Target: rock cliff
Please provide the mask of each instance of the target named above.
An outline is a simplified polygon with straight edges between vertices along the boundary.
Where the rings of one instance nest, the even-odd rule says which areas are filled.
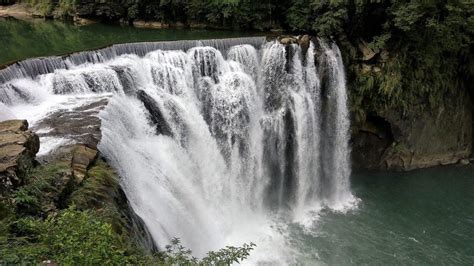
[[[416,92],[400,87],[402,83],[399,79],[397,82],[398,90],[403,90],[406,95],[402,95],[399,103],[392,106],[385,106],[372,104],[380,96],[372,95],[360,101],[353,100],[360,95],[361,88],[354,82],[354,78],[348,80],[352,102],[351,103],[353,125],[352,134],[352,156],[354,168],[361,169],[396,170],[403,171],[440,165],[453,164],[460,162],[467,162],[472,155],[473,147],[473,119],[474,107],[472,95],[469,91],[461,86],[451,90],[447,89],[439,98],[431,99],[430,95]],[[362,40],[359,46],[360,61],[351,63],[353,68],[357,69],[354,74],[360,79],[360,77],[368,77],[366,81],[372,84],[374,79],[381,78],[387,80],[395,73],[388,70],[388,63],[396,55],[390,55],[385,49],[376,53],[369,48]],[[377,83],[373,88],[381,90]],[[362,117],[358,117],[358,113],[363,113]],[[403,79],[403,75],[399,78]]]
[[[8,121],[0,122],[0,195],[22,184],[27,173],[33,167],[35,163],[34,159],[36,154],[39,150],[39,139],[37,135],[28,130],[28,124],[26,120],[10,120]]]

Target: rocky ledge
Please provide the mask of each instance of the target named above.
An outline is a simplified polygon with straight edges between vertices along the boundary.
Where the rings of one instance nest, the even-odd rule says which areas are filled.
[[[36,134],[28,130],[28,124],[26,120],[12,120],[8,121],[0,122],[0,194],[13,189],[23,183],[26,175],[35,163],[34,159],[36,154],[39,150],[39,139]]]

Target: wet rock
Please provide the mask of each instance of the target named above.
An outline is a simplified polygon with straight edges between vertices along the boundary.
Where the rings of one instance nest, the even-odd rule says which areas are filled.
[[[470,163],[469,159],[461,159],[460,161],[459,159],[459,164],[464,165],[469,165]]]
[[[92,148],[96,148],[101,138],[101,121],[97,114],[106,106],[108,99],[106,98],[98,98],[81,106],[71,109],[63,109],[53,112],[43,119],[37,122],[32,130],[36,132],[43,140],[50,139],[67,140],[58,149],[62,150],[66,148],[70,150],[67,144],[80,143],[84,144]],[[38,159],[41,163],[49,161],[54,161],[58,156],[62,156],[69,153],[62,151],[56,151],[56,148],[47,154],[39,154]]]
[[[39,149],[39,139],[37,135],[28,130],[28,124],[26,120],[10,120],[8,121],[0,122],[0,195],[22,184],[25,177],[28,172],[35,164],[35,156]]]
[[[308,35],[304,35],[299,38],[298,42],[301,48],[303,54],[306,54],[306,52],[308,49],[310,45],[311,37]]]
[[[293,37],[284,37],[279,40],[281,44],[285,45],[294,44],[298,43],[297,39]]]
[[[149,111],[150,115],[150,119],[153,123],[155,125],[157,134],[162,134],[168,136],[172,136],[173,134],[171,128],[164,117],[162,111],[159,106],[157,102],[144,91],[140,89],[137,93],[138,100],[139,99],[144,104],[145,108]]]
[[[87,171],[92,164],[96,159],[98,154],[97,150],[90,148],[84,145],[77,145],[73,150],[71,163],[72,173],[75,180],[76,184],[81,184],[84,179],[87,175]]]

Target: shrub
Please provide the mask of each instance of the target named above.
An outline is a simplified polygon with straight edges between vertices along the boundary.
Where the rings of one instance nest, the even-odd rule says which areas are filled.
[[[45,219],[29,217],[18,219],[10,224],[10,235],[5,239],[0,238],[0,264],[35,264],[46,260],[67,265],[101,265],[142,264],[187,265],[192,264],[211,265],[227,265],[240,262],[248,257],[255,244],[245,244],[241,247],[228,246],[220,250],[209,252],[206,257],[200,260],[192,256],[190,250],[182,246],[179,239],[175,238],[165,250],[152,255],[148,255],[137,249],[130,249],[120,236],[114,232],[111,224],[106,222],[91,210],[79,211],[73,206]]]

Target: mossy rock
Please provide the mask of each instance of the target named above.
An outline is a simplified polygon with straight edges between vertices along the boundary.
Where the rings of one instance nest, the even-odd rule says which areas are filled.
[[[43,166],[39,166],[29,173],[25,184],[17,190],[12,193],[17,212],[21,214],[46,217],[50,213],[56,211],[61,203],[74,188],[70,167],[68,162],[64,161],[59,161],[57,162],[48,164]]]
[[[121,210],[122,209],[127,209],[127,202],[118,182],[118,177],[113,169],[101,159],[98,159],[88,172],[88,178],[83,181],[82,185],[72,192],[67,202],[67,205],[73,205],[82,210],[91,209],[104,216],[113,226],[114,230],[118,233],[124,233],[127,222]]]

